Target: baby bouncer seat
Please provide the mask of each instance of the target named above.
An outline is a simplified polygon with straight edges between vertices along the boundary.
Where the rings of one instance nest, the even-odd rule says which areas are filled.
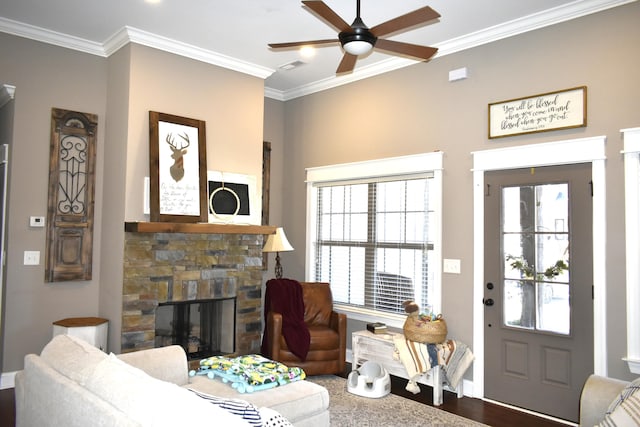
[[[384,367],[378,363],[370,361],[366,361],[358,369],[353,371],[348,375],[347,386],[347,391],[351,393],[365,397],[376,398],[384,397],[390,393],[390,378],[388,373]]]

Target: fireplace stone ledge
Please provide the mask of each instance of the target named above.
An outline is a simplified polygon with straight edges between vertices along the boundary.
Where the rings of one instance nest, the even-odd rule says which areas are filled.
[[[180,223],[158,222],[125,222],[125,232],[146,233],[196,233],[219,234],[255,234],[266,235],[275,233],[276,227],[267,225],[252,225],[230,224],[204,223]]]

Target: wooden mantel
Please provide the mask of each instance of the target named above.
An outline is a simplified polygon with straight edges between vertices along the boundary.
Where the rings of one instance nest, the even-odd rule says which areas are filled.
[[[276,226],[260,225],[217,224],[215,223],[185,223],[163,222],[125,222],[125,232],[144,233],[195,233],[218,234],[256,234],[265,235],[275,233]]]

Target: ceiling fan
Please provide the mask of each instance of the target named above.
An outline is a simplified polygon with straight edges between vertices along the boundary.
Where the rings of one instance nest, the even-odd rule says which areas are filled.
[[[422,60],[428,60],[437,52],[437,48],[422,46],[379,38],[438,18],[441,15],[428,6],[384,22],[370,29],[365,25],[360,16],[360,0],[357,0],[356,17],[350,26],[338,15],[322,1],[313,0],[301,2],[339,31],[338,39],[329,39],[282,43],[270,43],[269,48],[288,48],[301,46],[331,44],[340,42],[345,53],[337,69],[336,74],[346,73],[353,71],[358,56],[366,54],[374,48],[382,50],[392,54],[410,56]]]

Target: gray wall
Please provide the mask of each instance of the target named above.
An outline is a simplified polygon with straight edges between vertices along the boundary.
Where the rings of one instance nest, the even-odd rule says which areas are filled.
[[[264,121],[264,141],[271,142],[270,189],[270,201],[269,224],[276,226],[283,226],[283,211],[290,209],[282,204],[284,185],[283,179],[288,166],[284,162],[285,153],[284,136],[284,126],[285,122],[284,109],[285,104],[269,98],[265,98]],[[274,277],[275,254],[271,253],[268,256],[268,267],[263,276],[265,281]],[[290,277],[298,277],[296,276],[290,276],[289,262],[290,252],[285,252],[280,254],[281,262],[285,276]],[[289,231],[285,228],[285,235]],[[300,247],[296,248],[294,245],[294,249],[303,249]]]
[[[97,155],[96,174],[102,174],[105,142],[105,120],[107,85],[106,59],[7,35],[3,33],[0,37],[0,75],[3,82],[17,87],[14,106],[13,141],[11,151],[7,246],[6,287],[4,310],[3,372],[21,369],[25,353],[40,352],[43,345],[51,338],[53,321],[72,316],[98,316],[98,305],[100,266],[101,215],[103,208],[101,186],[96,187],[93,281],[63,282],[53,284],[44,283],[45,228],[29,228],[29,216],[46,216],[49,161],[50,124],[52,107],[97,114],[99,122],[97,133]],[[23,254],[25,250],[40,250],[41,262],[39,266],[23,266]]]
[[[16,85],[10,195],[7,272],[2,372],[21,370],[24,354],[40,351],[51,335],[51,322],[69,316],[100,315],[111,319],[110,345],[118,349],[112,334],[118,333],[121,305],[123,220],[142,220],[141,180],[148,170],[148,109],[207,120],[208,162],[213,169],[260,175],[262,140],[272,141],[271,224],[283,225],[296,251],[281,254],[286,276],[304,278],[305,212],[304,167],[441,150],[445,151],[443,257],[462,259],[462,275],[443,275],[443,308],[453,337],[472,342],[472,202],[471,151],[597,135],[607,135],[607,258],[609,375],[630,378],[621,358],[625,355],[624,207],[620,128],[640,126],[637,104],[640,88],[637,77],[640,5],[636,3],[445,57],[331,90],[285,102],[263,100],[262,80],[139,46],[128,46],[106,59],[0,33],[0,75],[3,83]],[[52,106],[96,113],[99,117],[93,281],[45,284],[43,267],[22,266],[23,250],[45,250],[44,230],[28,228],[29,215],[46,215],[50,113]],[[589,127],[493,140],[486,138],[487,103],[577,86],[588,85]],[[449,70],[468,66],[471,78],[451,84],[447,80]],[[273,257],[265,277],[271,277]]]
[[[261,185],[264,100],[264,84],[261,79],[132,43],[109,58],[109,80],[107,138],[109,149],[105,154],[104,187],[105,213],[101,224],[105,232],[103,241],[102,274],[100,278],[100,313],[110,320],[109,349],[119,353],[122,308],[123,258],[124,221],[148,221],[149,217],[143,213],[143,181],[149,174],[149,110],[202,120],[206,122],[207,169],[256,176],[258,189]]]
[[[143,180],[149,173],[148,111],[152,110],[204,120],[207,128],[207,169],[255,175],[261,186],[263,120],[264,116],[264,83],[262,79],[138,45],[127,45],[107,59],[0,33],[0,78],[3,83],[16,86],[9,209],[7,268],[2,373],[22,369],[24,354],[38,353],[51,338],[53,321],[68,317],[99,316],[109,319],[109,350],[119,353],[122,305],[124,221],[144,221],[149,219],[143,212]],[[44,229],[29,229],[29,215],[46,216],[49,159],[50,121],[52,106],[97,114],[98,118],[93,281],[45,283],[43,262],[38,266],[22,266],[24,250],[39,250],[43,261],[46,241]]]
[[[447,319],[451,336],[472,344],[473,244],[472,151],[601,135],[607,135],[607,293],[609,372],[613,377],[630,378],[627,365],[620,359],[626,355],[626,341],[623,172],[621,129],[639,126],[638,103],[640,95],[638,44],[640,40],[640,4],[633,3],[618,8],[439,58],[377,77],[285,102],[284,190],[282,196],[284,227],[296,251],[287,254],[286,269],[291,277],[304,277],[305,213],[305,168],[340,163],[442,150],[444,154],[443,258],[461,259],[462,274],[443,274],[443,313]],[[487,136],[487,107],[488,103],[580,86],[588,86],[588,127],[489,140]],[[448,71],[467,66],[470,77],[464,81],[448,82]],[[350,322],[349,330],[361,329],[363,325]]]

